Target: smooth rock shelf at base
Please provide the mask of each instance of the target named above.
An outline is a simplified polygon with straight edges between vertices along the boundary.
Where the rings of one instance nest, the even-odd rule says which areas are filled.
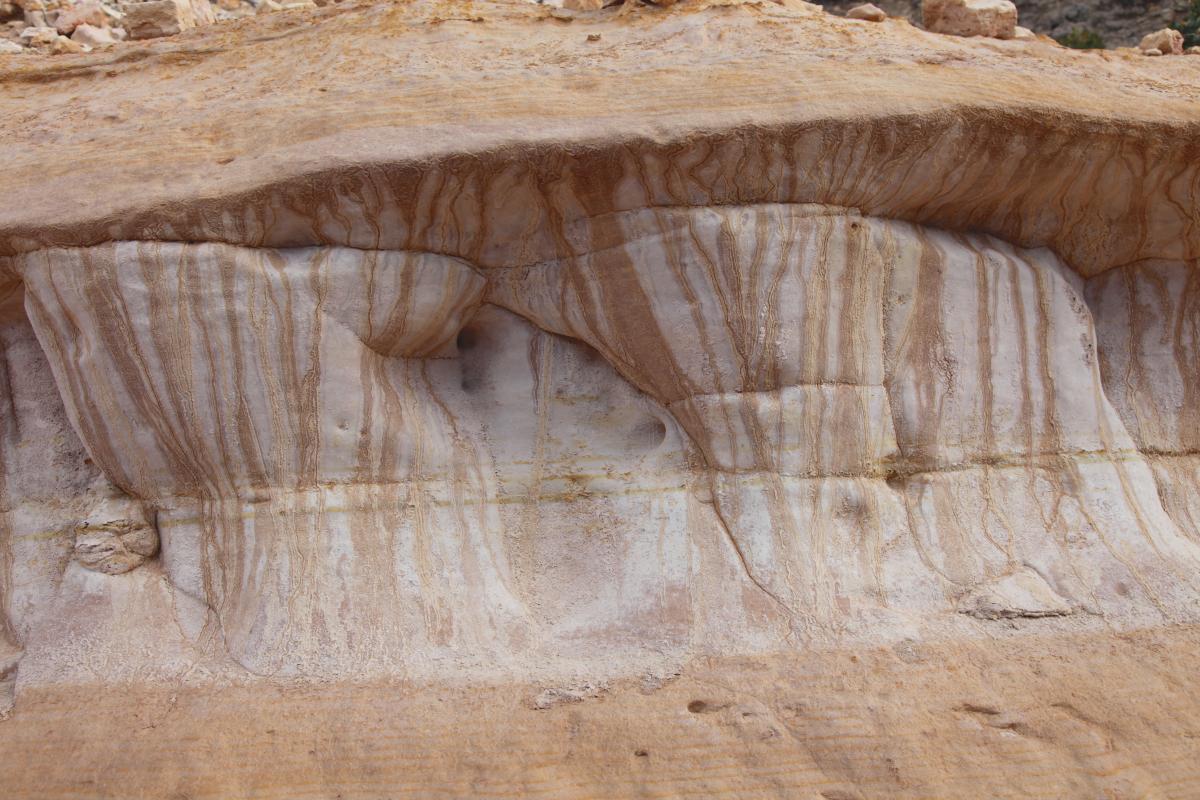
[[[206,686],[136,684],[50,687],[29,693],[0,729],[0,766],[8,798],[83,797],[94,798],[187,797],[193,800],[325,798],[678,798],[866,798],[1194,797],[1200,767],[1200,628],[1178,627],[1116,635],[1003,635],[956,643],[900,643],[889,648],[821,651],[773,657],[698,660],[665,674],[648,674],[597,685],[422,683]]]

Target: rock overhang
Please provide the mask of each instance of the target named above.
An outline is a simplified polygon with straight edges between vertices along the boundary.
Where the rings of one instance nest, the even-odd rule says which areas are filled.
[[[322,11],[311,29],[289,29],[280,21],[198,33],[122,56],[80,57],[9,72],[13,103],[5,205],[0,211],[0,256],[48,246],[85,246],[111,240],[219,241],[250,246],[288,247],[326,244],[375,249],[427,250],[462,257],[482,267],[509,266],[572,254],[563,231],[588,218],[645,207],[817,202],[954,230],[982,230],[1022,246],[1049,246],[1085,277],[1144,259],[1186,260],[1199,255],[1200,71],[1189,58],[1171,71],[1126,57],[1071,54],[1043,43],[971,42],[924,34],[900,22],[868,27],[799,5],[694,6],[627,17],[555,14],[518,4],[466,3],[448,6],[415,4]],[[240,86],[214,94],[212,78],[254,56],[257,71]],[[39,135],[54,110],[82,123],[45,141]],[[33,90],[57,99],[32,113],[26,101]],[[306,47],[312,62],[296,69],[292,47]],[[593,29],[602,33],[598,48],[584,40]],[[452,38],[456,60],[444,55]]]

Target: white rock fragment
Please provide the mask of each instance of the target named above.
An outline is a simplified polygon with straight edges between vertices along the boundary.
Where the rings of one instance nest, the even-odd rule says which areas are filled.
[[[1036,41],[1037,36],[1031,29],[1020,26],[1016,26],[1012,38],[1016,40],[1025,41]]]
[[[1016,6],[1009,0],[924,0],[922,7],[924,27],[932,32],[964,37],[979,36],[1006,39],[1014,38],[1018,14]]]
[[[28,46],[34,46],[40,44],[48,44],[53,42],[58,35],[54,28],[46,26],[30,26],[25,28],[20,32],[19,37]]]
[[[7,40],[0,40],[0,54],[18,54],[24,52],[24,48],[14,42]]]
[[[552,687],[544,689],[534,697],[530,707],[536,710],[547,710],[558,705],[579,703],[589,699],[595,699],[608,692],[609,688],[606,683],[599,683],[585,682],[577,685],[560,687]]]
[[[1183,46],[1184,40],[1183,35],[1179,31],[1167,28],[1145,35],[1138,46],[1145,54],[1150,55],[1151,50],[1159,51],[1157,55],[1167,54],[1172,55],[1183,55]]]
[[[117,42],[112,30],[106,27],[98,27],[87,23],[76,26],[71,36],[72,40],[81,44],[93,47],[103,47]]]
[[[867,3],[851,8],[846,14],[847,18],[864,20],[874,22],[881,22],[887,19],[887,13],[872,3]]]

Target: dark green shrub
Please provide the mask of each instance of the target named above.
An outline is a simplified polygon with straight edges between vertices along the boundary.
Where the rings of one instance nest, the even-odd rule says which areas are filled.
[[[1184,47],[1200,46],[1200,0],[1191,0],[1184,18],[1182,22],[1176,23],[1173,27],[1184,35]]]
[[[1076,49],[1104,49],[1106,45],[1102,36],[1093,30],[1085,28],[1075,28],[1068,33],[1055,37],[1058,43],[1066,47]],[[1200,0],[1193,0],[1199,4]]]

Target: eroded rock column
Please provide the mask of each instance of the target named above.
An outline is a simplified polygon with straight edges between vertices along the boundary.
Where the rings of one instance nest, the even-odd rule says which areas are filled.
[[[885,599],[885,539],[902,531],[903,510],[882,479],[897,451],[884,376],[882,295],[887,265],[860,218],[822,207],[763,206],[714,209],[648,210],[599,219],[577,233],[578,257],[511,271],[494,279],[494,299],[552,330],[583,339],[601,351],[629,380],[667,407],[696,444],[711,472],[706,496],[733,555],[770,610],[792,620],[844,618],[852,605],[877,604]]]
[[[525,640],[520,607],[506,587],[508,566],[494,511],[486,502],[491,481],[469,419],[461,416],[457,370],[438,358],[481,298],[484,280],[462,261],[433,255],[340,249],[256,250],[209,244],[116,243],[87,249],[42,251],[21,258],[29,312],[75,425],[100,467],[118,486],[156,509],[166,567],[177,589],[213,609],[214,616],[182,621],[196,633],[222,637],[231,654],[254,672],[392,672],[398,655],[512,652]]]
[[[1178,526],[1195,541],[1200,543],[1200,261],[1148,261],[1108,271],[1088,281],[1088,297],[1096,316],[1101,368],[1107,393],[1153,471],[1163,506]]]
[[[1163,511],[1148,466],[1107,398],[1100,374],[1095,335],[1082,280],[1048,250],[1021,250],[991,237],[953,234],[896,223],[878,223],[897,249],[888,298],[888,381],[901,455],[895,485],[903,491],[913,537],[927,567],[939,574],[961,610],[986,616],[1045,616],[1080,611],[1144,622],[1176,617],[1196,599],[1197,552]]]
[[[765,205],[749,207],[653,209],[597,218],[563,232],[578,256],[496,273],[491,298],[550,330],[582,339],[601,351],[629,380],[667,407],[691,437],[710,469],[713,509],[749,579],[791,617],[835,625],[863,603],[912,610],[953,609],[983,617],[1052,616],[1088,611],[1117,618],[1172,619],[1195,600],[1198,553],[1161,507],[1149,468],[1103,392],[1091,319],[1081,280],[1048,251],[1025,251],[989,237],[956,235],[830,207]]]

